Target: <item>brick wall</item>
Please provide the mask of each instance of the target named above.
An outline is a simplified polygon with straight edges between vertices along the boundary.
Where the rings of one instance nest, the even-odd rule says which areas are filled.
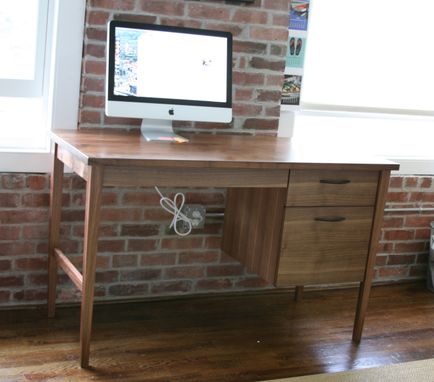
[[[235,261],[221,253],[219,249],[222,226],[222,219],[208,219],[204,229],[195,231],[191,237],[180,239],[166,230],[170,215],[160,209],[156,193],[149,189],[133,188],[118,189],[106,188],[104,192],[97,272],[96,299],[110,299],[258,289],[270,287],[254,275],[246,273],[243,267]],[[0,305],[8,305],[44,303],[46,296],[46,268],[48,227],[49,175],[19,174],[0,174]],[[434,220],[434,213],[386,213],[383,226],[382,237],[378,253],[375,281],[422,279],[426,274],[429,234],[429,222]],[[61,246],[75,264],[79,266],[81,259],[83,228],[84,184],[78,176],[66,175],[64,183]],[[392,177],[388,198],[388,207],[426,207],[434,205],[434,183],[432,177],[411,177]],[[224,190],[200,189],[185,189],[188,202],[205,204],[208,210],[222,211],[224,207]],[[65,275],[60,276],[59,301],[78,301],[79,295]],[[174,192],[164,189],[169,194]]]
[[[109,19],[136,20],[161,24],[230,31],[234,35],[233,56],[233,110],[234,118],[232,123],[203,123],[179,122],[175,124],[177,131],[203,131],[217,133],[258,134],[276,134],[280,109],[280,92],[285,62],[289,4],[288,0],[258,0],[250,4],[219,1],[169,0],[130,0],[126,1],[108,0],[89,0],[87,8],[80,119],[80,128],[107,127],[137,128],[142,120],[106,117],[104,111],[105,56],[106,24]]]

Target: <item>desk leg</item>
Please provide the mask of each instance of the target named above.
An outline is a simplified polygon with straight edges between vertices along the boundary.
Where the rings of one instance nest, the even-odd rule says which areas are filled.
[[[89,367],[90,340],[92,324],[93,309],[94,289],[97,249],[100,210],[103,180],[103,169],[99,166],[89,167],[89,174],[86,189],[85,224],[84,239],[83,268],[83,283],[81,309],[80,338],[80,356],[81,368]]]
[[[58,246],[59,238],[61,213],[63,177],[64,165],[57,157],[57,151],[58,147],[56,143],[54,150],[54,158],[50,182],[50,210],[49,233],[48,273],[48,317],[54,317],[55,313],[56,290],[57,284],[57,262],[55,257],[54,250]]]
[[[380,239],[384,210],[385,200],[390,178],[390,171],[383,171],[380,173],[379,184],[377,191],[377,197],[370,242],[364,278],[360,285],[356,313],[353,330],[353,341],[359,343],[361,339],[363,328],[372,282],[374,272],[374,268],[378,246],[379,239]]]

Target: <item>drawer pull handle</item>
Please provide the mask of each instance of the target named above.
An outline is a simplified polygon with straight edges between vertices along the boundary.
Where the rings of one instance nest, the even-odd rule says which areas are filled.
[[[345,179],[321,179],[319,183],[330,184],[338,185],[351,183],[351,180]]]
[[[345,217],[341,216],[321,216],[313,218],[315,221],[326,222],[338,222],[345,221],[346,219]]]

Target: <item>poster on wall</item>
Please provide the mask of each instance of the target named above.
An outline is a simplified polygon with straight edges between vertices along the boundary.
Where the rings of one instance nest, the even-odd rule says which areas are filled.
[[[290,6],[289,29],[296,30],[307,31],[308,20],[309,10],[309,0],[292,0]]]
[[[297,106],[301,105],[300,104],[300,95],[302,79],[302,75],[285,74],[282,88],[281,105]]]
[[[289,36],[286,60],[286,66],[296,68],[303,68],[304,62],[305,53],[306,39],[305,37],[297,37],[290,34]]]

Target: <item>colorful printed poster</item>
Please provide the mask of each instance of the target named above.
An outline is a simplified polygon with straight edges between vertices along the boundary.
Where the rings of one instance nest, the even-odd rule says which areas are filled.
[[[300,105],[300,95],[302,79],[302,76],[298,75],[294,75],[290,74],[285,76],[282,88],[282,92],[281,103],[283,105],[293,105],[297,106]]]
[[[295,37],[290,35],[288,41],[288,47],[286,59],[286,66],[296,68],[303,68],[305,54],[306,38],[300,37]]]
[[[309,8],[309,0],[292,0],[290,6],[289,29],[307,31],[308,20]]]

